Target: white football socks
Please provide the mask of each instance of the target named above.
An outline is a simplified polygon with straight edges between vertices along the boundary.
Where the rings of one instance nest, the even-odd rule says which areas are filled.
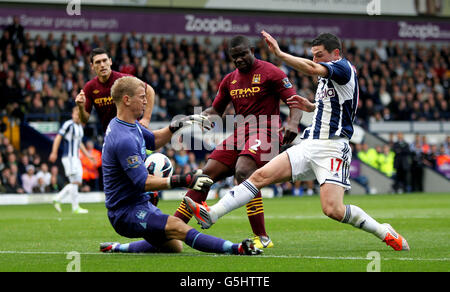
[[[210,207],[210,211],[209,212],[214,223],[217,219],[234,210],[245,205],[259,193],[259,190],[249,181],[247,180],[236,186],[231,190],[214,205]]]
[[[74,211],[79,208],[79,195],[78,184],[73,183],[72,186],[71,198],[72,200],[72,211]]]
[[[387,231],[385,226],[379,223],[366,213],[360,208],[356,206],[352,205],[345,205],[346,209],[344,217],[341,221],[343,223],[347,223],[357,228],[361,229],[365,231],[373,234],[382,240],[383,240],[385,236]]]

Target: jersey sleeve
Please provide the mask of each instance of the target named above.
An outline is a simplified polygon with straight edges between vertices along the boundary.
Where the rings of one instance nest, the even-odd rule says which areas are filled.
[[[229,75],[227,75],[221,82],[216,96],[212,104],[213,108],[216,109],[217,112],[222,113],[226,110],[226,108],[231,100],[231,98],[229,94],[228,85],[228,80]]]
[[[272,71],[271,77],[271,81],[273,85],[273,88],[281,100],[285,101],[290,97],[297,94],[294,87],[287,76],[286,75],[283,71],[275,67]]]
[[[145,166],[144,162],[139,154],[140,150],[134,139],[131,141],[134,141],[130,143],[130,139],[121,139],[116,145],[116,154],[119,162],[122,168],[125,172],[129,178],[140,190],[144,191],[145,187],[145,182],[148,176],[148,172]]]
[[[137,123],[140,128],[141,128],[145,143],[146,143],[146,148],[150,150],[155,150],[155,137],[153,133],[154,132],[152,132],[143,126],[138,123]]]
[[[343,60],[339,60],[341,61],[333,62],[324,62],[318,63],[324,66],[328,69],[328,75],[324,78],[329,79],[336,81],[339,85],[343,85],[347,83],[348,83],[351,77],[351,69],[347,62]]]
[[[66,134],[68,130],[70,125],[70,121],[66,121],[61,127],[58,132],[58,134],[64,137]]]

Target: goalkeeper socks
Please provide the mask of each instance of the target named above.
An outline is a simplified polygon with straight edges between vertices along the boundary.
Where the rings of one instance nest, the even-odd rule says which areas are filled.
[[[363,230],[373,234],[382,240],[384,239],[386,231],[386,227],[379,223],[366,213],[360,208],[356,206],[352,205],[345,205],[346,209],[344,217],[341,221],[343,223],[347,223],[355,227]]]
[[[219,218],[232,211],[240,207],[245,205],[257,195],[258,195],[259,191],[250,181],[246,180],[240,184],[241,185],[236,186],[225,195],[219,202],[214,205],[210,207],[210,213],[214,222]]]
[[[220,253],[235,254],[239,254],[238,250],[239,244],[233,244],[232,242],[219,238],[201,233],[195,229],[190,229],[187,233],[185,241],[186,244],[195,249],[204,252]]]
[[[148,253],[157,252],[160,250],[149,243],[145,240],[140,240],[142,241],[137,241],[125,244],[120,244],[116,246],[114,251],[118,252],[129,253]]]

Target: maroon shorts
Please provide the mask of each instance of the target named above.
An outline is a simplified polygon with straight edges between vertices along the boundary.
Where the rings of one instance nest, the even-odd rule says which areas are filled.
[[[254,131],[243,131],[235,130],[233,134],[228,137],[219,145],[216,148],[208,158],[216,160],[226,165],[231,169],[234,169],[239,156],[246,155],[252,157],[256,163],[258,168],[262,167],[265,164],[279,154],[280,147],[282,139],[281,133],[274,133],[270,129],[264,128],[260,128]]]

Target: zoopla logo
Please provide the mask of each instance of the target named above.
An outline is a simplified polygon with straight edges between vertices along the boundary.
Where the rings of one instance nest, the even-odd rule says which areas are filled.
[[[186,31],[193,32],[209,32],[210,34],[214,34],[217,32],[232,32],[232,21],[221,16],[217,18],[198,18],[190,14],[185,15],[186,23],[185,27]]]

